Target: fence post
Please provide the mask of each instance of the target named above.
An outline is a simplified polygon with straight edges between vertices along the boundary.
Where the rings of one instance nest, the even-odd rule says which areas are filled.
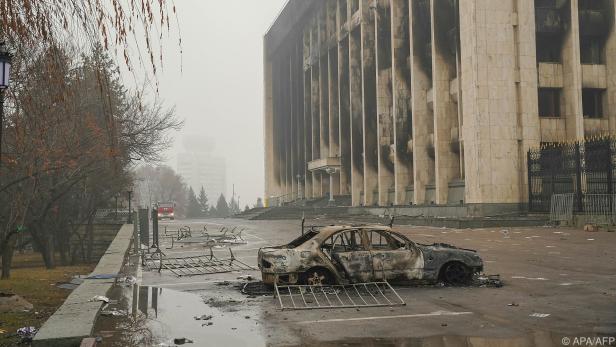
[[[608,193],[610,197],[614,194],[613,189],[613,172],[612,155],[613,155],[611,146],[611,142],[610,142],[606,140],[607,144],[606,146],[607,148],[607,159],[606,157],[607,165],[607,177]],[[611,212],[613,209],[612,202],[612,198],[608,198],[609,202],[610,210]]]
[[[152,209],[152,221],[153,239],[153,243],[152,248],[158,248],[159,244],[159,234],[158,217],[158,213],[156,209]]]
[[[582,161],[579,141],[575,146],[576,173],[576,196],[577,211],[581,213],[583,211],[582,194],[582,177],[581,159]]]
[[[530,149],[527,153],[527,162],[528,188],[528,204],[529,212],[533,211],[532,192],[532,183],[531,176],[532,178],[531,171],[531,151]]]
[[[135,254],[139,254],[140,246],[139,227],[138,218],[134,218],[132,222],[133,222],[133,242],[134,252]],[[137,213],[137,211],[134,212]]]

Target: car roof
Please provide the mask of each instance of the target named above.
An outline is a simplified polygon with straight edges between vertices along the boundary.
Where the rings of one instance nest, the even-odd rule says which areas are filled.
[[[327,238],[338,232],[346,230],[375,230],[386,231],[391,232],[392,230],[389,226],[377,225],[332,225],[328,226],[318,227],[318,234],[313,237],[315,238],[322,239],[322,240]]]

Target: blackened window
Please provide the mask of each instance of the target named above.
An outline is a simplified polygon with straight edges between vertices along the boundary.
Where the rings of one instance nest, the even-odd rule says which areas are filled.
[[[560,117],[560,95],[561,91],[557,88],[539,88],[539,117]]]
[[[582,89],[583,113],[585,118],[603,118],[603,101],[604,89],[587,88]]]
[[[603,50],[604,52],[604,45],[605,39],[601,37],[583,36],[580,40],[580,46],[581,60],[582,64],[605,64]]]
[[[556,0],[535,0],[535,7],[540,8],[552,8],[556,7]]]
[[[537,62],[557,63],[561,63],[562,40],[559,36],[551,35],[537,35]]]

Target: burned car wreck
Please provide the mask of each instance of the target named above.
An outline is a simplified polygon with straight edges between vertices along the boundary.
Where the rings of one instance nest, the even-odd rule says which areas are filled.
[[[471,281],[473,274],[483,271],[483,261],[474,250],[461,249],[447,244],[424,245],[413,242],[404,236],[393,231],[391,227],[378,225],[367,226],[339,226],[313,227],[300,237],[286,245],[259,249],[258,263],[265,284],[342,284],[381,281],[410,281],[433,282],[442,281],[451,285],[464,285]]]

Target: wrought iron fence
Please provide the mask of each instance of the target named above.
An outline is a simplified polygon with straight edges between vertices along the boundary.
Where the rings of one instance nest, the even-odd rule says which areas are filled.
[[[573,198],[572,213],[597,213],[596,205],[606,211],[614,211],[613,198],[604,199],[607,205],[597,202],[596,196],[606,195],[611,197],[615,193],[616,181],[616,138],[599,138],[577,143],[570,143],[548,144],[528,152],[529,209],[532,212],[552,212],[552,196],[563,194],[572,194]]]

